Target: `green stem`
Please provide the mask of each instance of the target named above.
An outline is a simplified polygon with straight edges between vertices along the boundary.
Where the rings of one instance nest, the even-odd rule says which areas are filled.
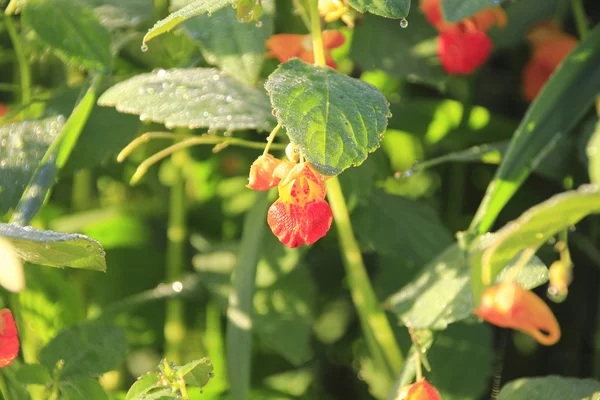
[[[268,154],[270,149],[277,134],[281,127],[279,123],[273,130],[270,134],[267,139],[267,144],[264,149],[263,153],[263,157],[264,156]]]
[[[323,66],[326,64],[323,43],[321,27],[321,23],[318,11],[318,0],[309,0],[310,15],[311,25],[311,29],[313,44],[313,50],[314,54],[315,64],[319,66]]]
[[[21,42],[18,34],[12,19],[8,13],[10,10],[7,9],[4,15],[5,25],[13,46],[14,51],[17,58],[21,91],[21,95],[20,102],[22,105],[26,105],[30,103],[32,94],[31,87],[31,74],[29,61],[27,59],[24,50],[24,46]],[[12,3],[8,5],[10,7]]]
[[[365,336],[375,338],[369,349],[374,356],[381,354],[385,362],[385,371],[392,381],[402,368],[403,358],[388,320],[377,298],[373,289],[363,261],[359,246],[354,235],[347,207],[339,181],[336,176],[326,181],[328,196],[338,234],[344,263],[352,297],[359,315]]]
[[[13,14],[14,14],[15,10],[16,10],[17,4],[19,0],[10,0],[10,1],[4,12],[5,15],[9,16]]]
[[[185,256],[186,220],[185,181],[182,169],[187,157],[187,153],[179,152],[172,156],[175,173],[175,180],[170,190],[170,204],[167,235],[168,239],[166,274],[166,280],[170,282],[181,279]],[[169,299],[166,304],[165,331],[165,357],[176,364],[181,363],[181,346],[185,335],[184,314],[183,302],[179,299]]]
[[[579,35],[582,40],[587,36],[589,32],[589,28],[583,5],[582,0],[572,0],[571,3],[572,9],[576,24],[577,30]]]

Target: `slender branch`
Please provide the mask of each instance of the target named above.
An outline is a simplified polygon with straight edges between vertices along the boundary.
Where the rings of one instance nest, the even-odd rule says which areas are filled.
[[[582,0],[572,0],[571,3],[572,9],[576,24],[576,26],[580,39],[584,39],[589,33],[589,28],[586,15],[585,14],[585,10],[583,6]]]
[[[17,4],[19,0],[10,0],[10,1],[6,8],[4,12],[5,15],[9,16],[13,14],[14,14],[15,10],[16,10]]]
[[[273,130],[270,134],[267,139],[267,144],[263,152],[263,155],[267,155],[273,143],[275,137],[279,130],[280,130],[281,126],[279,123]]]
[[[314,54],[315,64],[319,66],[323,66],[326,64],[323,43],[321,27],[321,22],[318,11],[318,0],[309,0],[310,13],[311,25],[311,31],[313,43],[313,50]]]
[[[8,12],[12,10],[7,9],[4,15],[5,25],[10,38],[13,45],[13,49],[17,58],[21,91],[21,97],[20,101],[22,105],[29,104],[31,100],[31,74],[29,60],[27,60],[24,50],[24,45],[22,44],[14,24]],[[13,2],[8,5],[10,7]]]

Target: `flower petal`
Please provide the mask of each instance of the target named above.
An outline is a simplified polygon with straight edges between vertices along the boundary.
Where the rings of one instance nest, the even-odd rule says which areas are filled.
[[[277,177],[274,173],[276,169],[282,161],[269,154],[258,156],[258,158],[253,162],[250,168],[248,188],[261,191],[267,190],[278,185],[281,178]]]
[[[442,65],[447,72],[452,75],[469,75],[484,63],[490,55],[492,47],[492,43],[488,36],[482,32],[462,32],[453,30],[441,33],[438,38],[438,55]]]
[[[15,360],[18,355],[19,349],[19,342],[18,333],[15,321],[10,310],[6,309],[2,309],[0,312],[0,367],[5,367],[11,364]]]

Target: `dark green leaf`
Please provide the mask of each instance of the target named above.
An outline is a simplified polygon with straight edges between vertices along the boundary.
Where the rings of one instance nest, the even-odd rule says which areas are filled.
[[[8,399],[30,400],[30,396],[24,385],[17,380],[16,373],[19,367],[19,361],[15,360],[13,363],[6,367],[0,368],[0,377],[5,383],[7,391],[4,393]]]
[[[486,8],[498,6],[500,2],[499,0],[441,0],[442,6],[442,11],[444,19],[450,22],[458,22],[473,15]]]
[[[444,329],[450,324],[470,317],[476,305],[471,295],[471,286],[470,269],[466,262],[463,252],[457,244],[453,244],[432,261],[425,266],[417,278],[388,299],[386,303],[399,318],[401,322],[416,329],[433,329],[440,330]],[[529,289],[540,285],[547,281],[547,268],[537,257],[533,257],[518,273],[516,280],[525,288]],[[493,236],[478,238],[476,242],[481,248],[488,248],[493,242]],[[511,261],[506,267],[509,271],[516,260]],[[506,275],[498,276],[498,281]]]
[[[350,166],[361,164],[371,152],[377,148],[387,125],[387,119],[390,115],[387,102],[383,96],[375,87],[362,81],[344,75],[328,67],[321,67],[306,63],[298,59],[293,59],[281,65],[270,76],[265,86],[269,94],[278,122],[285,127],[292,143],[298,146],[302,154],[324,175],[337,175]]]
[[[112,60],[110,34],[98,21],[93,11],[80,2],[69,0],[28,0],[22,14],[23,22],[35,31],[40,40],[53,49],[68,62],[73,61],[89,69],[96,70],[106,73],[111,70]]]
[[[231,78],[215,69],[195,68],[197,69],[182,69],[160,70],[154,73],[141,74],[111,87],[100,98],[98,103],[103,106],[115,106],[118,111],[140,115],[140,119],[163,123],[168,128],[178,127],[220,129],[232,131],[246,129],[269,130],[275,125],[268,100],[264,92]]]
[[[101,271],[106,271],[105,253],[100,243],[86,236],[78,234],[69,234],[39,230],[29,226],[25,227],[0,223],[0,236],[4,237],[12,243],[18,255],[26,261],[31,263],[62,268],[67,267],[80,268]]]
[[[210,14],[222,8],[230,5],[236,3],[237,0],[196,0],[191,3],[166,17],[166,18],[159,21],[147,32],[143,39],[144,45],[153,38],[171,30],[182,22],[192,17],[206,13]]]
[[[367,12],[389,18],[394,18],[398,19],[407,17],[409,13],[411,4],[411,0],[349,0],[348,3],[354,8],[362,13]]]
[[[482,234],[489,230],[499,213],[538,163],[543,159],[562,137],[575,125],[588,109],[600,91],[600,26],[598,26],[576,47],[553,74],[529,109],[514,135],[506,155],[497,171],[493,181],[489,184],[486,194],[471,224],[470,229]]]
[[[398,21],[367,15],[355,29],[351,50],[351,58],[364,70],[382,70],[395,77],[415,79],[438,85],[448,78],[438,62],[436,39],[437,32],[424,18],[421,12],[416,12],[411,17],[408,29],[401,28]],[[387,41],[385,46],[376,46],[372,44],[385,37],[393,37],[394,40]]]
[[[95,377],[118,367],[119,363],[124,359],[127,348],[127,343],[123,329],[114,326],[91,323],[63,330],[40,352],[40,363],[52,372],[61,359],[64,363],[60,376],[65,379],[76,375]]]
[[[176,374],[177,377],[184,378],[186,383],[193,386],[204,387],[213,375],[213,366],[209,358],[204,358],[202,359],[193,361],[182,366],[177,369]]]
[[[353,224],[361,244],[366,247],[375,249],[378,253],[395,257],[401,259],[408,265],[422,265],[429,261],[452,243],[452,237],[433,210],[426,205],[416,201],[397,196],[389,195],[379,190],[374,190],[367,205],[356,210],[353,216]]]
[[[145,399],[146,394],[160,386],[159,381],[160,383],[161,378],[160,374],[156,373],[150,373],[143,375],[136,380],[127,393],[125,400],[140,400]]]
[[[75,376],[59,383],[59,389],[62,395],[61,399],[68,400],[107,400],[108,397],[101,385],[96,380],[81,376]]]
[[[488,248],[475,250],[470,253],[470,258],[476,260],[480,258],[481,268],[475,267],[480,264],[474,262],[473,273],[474,282],[483,282],[484,286],[490,285],[508,262],[524,249],[530,249],[535,251],[553,236],[575,224],[589,214],[600,213],[600,192],[597,185],[585,185],[574,191],[570,191],[559,194],[529,209],[518,218],[497,231],[492,242]],[[481,294],[478,289],[476,295]]]
[[[216,12],[211,16],[205,15],[194,17],[186,21],[183,25],[185,31],[200,43],[203,56],[210,63],[217,66],[224,71],[244,82],[255,84],[260,74],[265,54],[265,43],[272,33],[273,27],[273,5],[271,0],[263,0],[264,11],[259,24],[238,22],[235,9],[228,7]],[[253,5],[256,0],[251,0]]]
[[[42,385],[46,385],[51,379],[50,375],[46,369],[39,364],[23,364],[18,370],[16,374],[17,380],[24,385],[29,385],[33,384]]]
[[[6,213],[11,208],[16,205],[49,147],[63,129],[65,118],[61,116],[54,116],[38,121],[26,121],[8,124],[0,127],[0,154],[2,154],[0,161],[0,214]]]
[[[600,394],[600,382],[590,379],[585,379],[569,378],[557,376],[546,376],[548,377],[530,378],[524,378],[512,381],[506,384],[499,393],[499,400],[596,400]]]

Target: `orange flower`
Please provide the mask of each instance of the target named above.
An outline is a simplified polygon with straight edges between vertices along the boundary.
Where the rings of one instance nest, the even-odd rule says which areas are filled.
[[[406,387],[402,389],[398,396],[395,400],[442,400],[441,396],[435,387],[430,384],[424,379]]]
[[[518,283],[505,281],[497,285],[489,288],[483,294],[480,306],[475,310],[474,314],[490,323],[500,327],[516,329],[528,334],[540,343],[546,345],[555,344],[560,339],[561,333],[557,320],[548,306],[544,301],[532,292],[524,289]]]
[[[0,367],[5,367],[11,364],[17,357],[19,350],[19,342],[18,333],[15,321],[10,310],[6,309],[2,309],[0,312]]]
[[[281,179],[281,177],[276,177],[274,174],[275,169],[283,162],[269,154],[258,156],[257,158],[253,163],[250,168],[248,188],[261,191],[267,190],[277,185]]]
[[[462,32],[451,30],[440,33],[438,39],[438,56],[443,67],[449,75],[469,75],[482,65],[490,55],[492,47],[492,43],[488,36],[482,32]]]
[[[281,242],[290,248],[294,248],[304,244],[312,244],[325,235],[329,229],[333,219],[330,205],[325,201],[326,191],[322,176],[308,163],[302,163],[294,166],[284,179],[278,185],[279,198],[269,209],[267,219],[268,225]]]
[[[530,61],[525,67],[523,73],[523,90],[525,97],[529,102],[533,101],[554,71],[562,61],[573,49],[578,43],[576,38],[561,31],[556,25],[551,22],[547,22],[538,26],[529,34],[528,38],[533,47],[533,54]]]
[[[272,36],[266,43],[268,51],[267,56],[276,58],[281,62],[285,62],[293,57],[297,57],[309,63],[314,63],[314,58],[312,40],[311,35],[291,34],[278,34]],[[325,52],[326,64],[335,69],[336,65],[331,55],[331,50],[344,44],[345,39],[342,33],[338,31],[323,31],[322,35]]]

